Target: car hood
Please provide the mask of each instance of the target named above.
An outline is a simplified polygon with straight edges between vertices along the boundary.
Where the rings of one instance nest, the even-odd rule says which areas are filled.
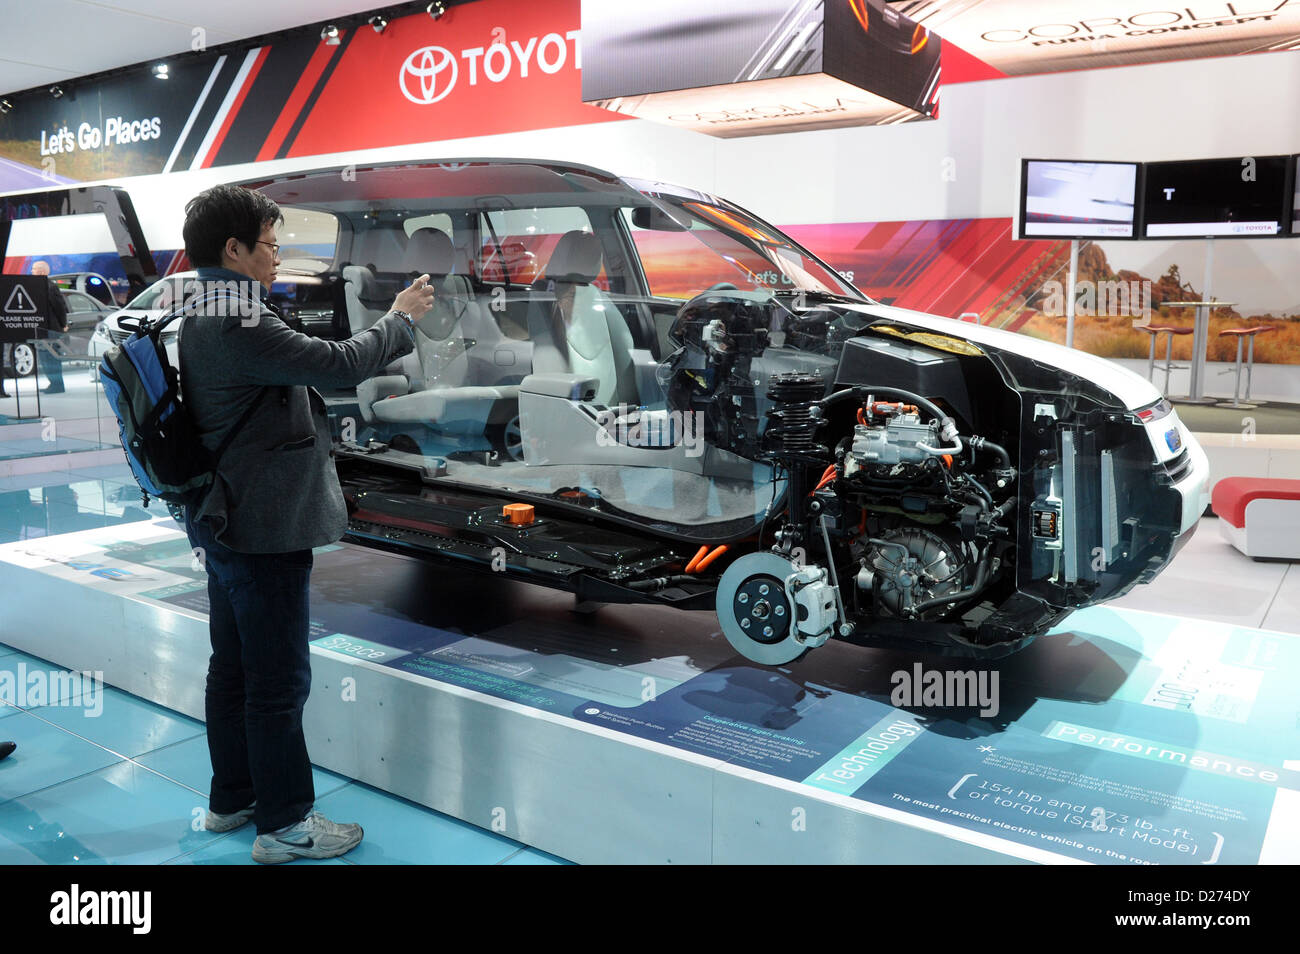
[[[1145,378],[1107,359],[1021,334],[969,322],[964,322],[891,306],[840,302],[837,308],[876,317],[882,317],[920,328],[947,334],[1056,367],[1091,381],[1114,394],[1130,411],[1142,408],[1160,400],[1162,396],[1159,390]]]

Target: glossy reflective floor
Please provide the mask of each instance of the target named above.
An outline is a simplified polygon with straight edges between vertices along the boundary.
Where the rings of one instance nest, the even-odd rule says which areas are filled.
[[[56,394],[41,392],[38,399],[37,388],[45,389],[49,382],[43,373],[36,379],[29,376],[17,382],[12,377],[5,380],[5,388],[9,396],[0,398],[0,425],[51,418],[60,421],[70,421],[111,415],[101,389],[92,379],[90,368],[68,365],[64,370],[64,391]],[[51,453],[48,446],[37,448],[36,453]]]
[[[204,724],[117,690],[59,683],[48,676],[60,668],[0,644],[0,741],[17,741],[18,751],[0,763],[0,864],[253,864],[250,854],[255,833],[251,825],[230,834],[212,834],[201,829],[210,772]],[[318,808],[333,820],[361,822],[366,832],[364,842],[342,859],[297,864],[556,864],[562,860],[461,821],[318,768],[314,773]],[[156,504],[145,511],[125,464],[75,471],[59,471],[0,478],[0,543],[158,517]]]
[[[0,763],[0,864],[253,864],[250,854],[255,833],[251,824],[232,833],[214,834],[202,829],[210,770],[203,724],[109,687],[59,685],[48,676],[60,668],[0,644],[0,684],[20,688],[5,694],[23,707],[0,703],[0,739],[17,741],[18,751]],[[366,839],[344,858],[312,863],[385,864],[555,864],[563,861],[506,838],[319,768],[313,770],[317,808],[335,820],[361,822]]]

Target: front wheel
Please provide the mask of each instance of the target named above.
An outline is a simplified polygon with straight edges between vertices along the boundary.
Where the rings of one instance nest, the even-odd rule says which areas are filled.
[[[35,366],[35,355],[34,350],[29,344],[22,343],[14,345],[12,352],[12,365],[17,377],[22,377],[30,374]]]

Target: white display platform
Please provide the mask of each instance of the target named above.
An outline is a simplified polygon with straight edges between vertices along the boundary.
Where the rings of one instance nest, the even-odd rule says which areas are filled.
[[[712,615],[652,607],[608,607],[578,615],[566,594],[344,545],[319,550],[313,584],[313,691],[305,714],[309,750],[322,766],[574,861],[628,863],[867,862],[890,863],[1296,863],[1300,856],[1300,734],[1297,723],[1300,640],[1280,634],[1102,607],[1075,615],[1063,631],[995,664],[954,661],[949,666],[999,676],[998,713],[891,706],[895,673],[943,667],[943,660],[833,643],[789,667],[765,670],[734,655]],[[109,684],[202,720],[207,647],[203,578],[175,524],[160,520],[0,545],[0,641],[69,669],[101,671]]]

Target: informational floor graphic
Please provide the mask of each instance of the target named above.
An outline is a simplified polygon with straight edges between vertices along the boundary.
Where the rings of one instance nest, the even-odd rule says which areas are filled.
[[[617,733],[734,764],[821,793],[874,804],[1082,861],[1119,864],[1251,864],[1264,859],[1300,861],[1300,761],[1300,637],[1107,607],[1077,612],[1063,627],[1009,658],[983,664],[833,643],[784,668],[762,668],[736,655],[718,632],[713,614],[617,606],[577,615],[567,595],[342,545],[317,550],[312,596],[312,642],[318,651],[485,694]],[[186,540],[169,521],[157,521],[3,545],[0,560],[200,617],[207,612],[206,582]],[[979,668],[997,693],[962,709],[894,704],[896,685],[917,667],[961,675]]]

